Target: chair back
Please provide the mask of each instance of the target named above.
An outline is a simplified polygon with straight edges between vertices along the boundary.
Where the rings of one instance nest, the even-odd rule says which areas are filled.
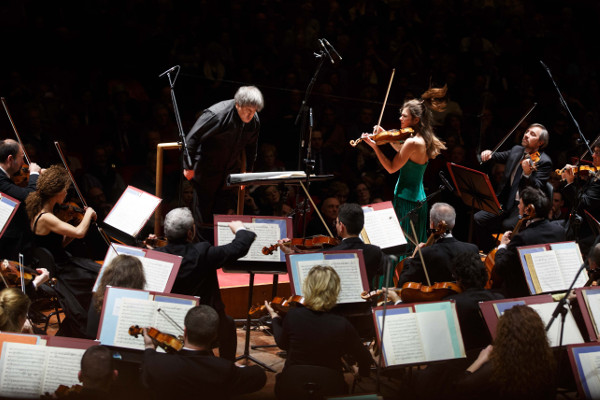
[[[294,365],[285,368],[283,372],[277,376],[277,381],[275,387],[275,393],[277,398],[283,400],[319,400],[329,396],[348,394],[348,387],[346,383],[342,372],[321,366],[305,365]]]

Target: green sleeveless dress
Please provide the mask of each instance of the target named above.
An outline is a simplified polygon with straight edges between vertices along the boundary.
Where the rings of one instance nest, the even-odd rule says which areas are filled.
[[[417,206],[417,202],[426,199],[423,183],[423,175],[429,162],[421,165],[408,160],[404,166],[399,171],[399,176],[394,193],[393,205],[399,220],[403,218],[412,210]],[[427,240],[428,210],[426,202],[418,211],[416,216],[413,220],[414,225],[418,242],[424,242]],[[405,218],[401,223],[403,230],[412,238],[415,234],[410,225],[410,218]],[[409,240],[409,247],[413,247]]]

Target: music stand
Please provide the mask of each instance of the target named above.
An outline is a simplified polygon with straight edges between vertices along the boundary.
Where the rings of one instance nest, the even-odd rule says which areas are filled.
[[[600,234],[600,222],[590,213],[586,210],[584,210],[584,214],[587,221],[595,237],[598,237]]]
[[[454,163],[448,162],[447,166],[456,189],[458,195],[463,201],[467,205],[472,208],[469,230],[469,242],[472,238],[472,234],[474,217],[474,213],[473,209],[483,210],[497,215],[501,214],[502,208],[495,194],[495,192],[487,174]]]

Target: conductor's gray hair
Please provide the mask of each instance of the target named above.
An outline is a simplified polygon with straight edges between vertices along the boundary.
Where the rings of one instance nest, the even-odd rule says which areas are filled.
[[[235,103],[240,106],[248,106],[255,107],[257,111],[261,111],[264,107],[264,102],[263,95],[257,87],[253,86],[241,86],[237,91],[234,97]]]

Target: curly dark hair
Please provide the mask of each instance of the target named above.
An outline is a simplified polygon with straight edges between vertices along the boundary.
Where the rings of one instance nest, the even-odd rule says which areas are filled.
[[[555,380],[556,362],[552,350],[549,345],[544,324],[537,312],[528,306],[517,305],[504,312],[498,322],[494,344],[490,357],[493,369],[492,379],[503,392],[503,396],[507,398],[540,398],[540,393],[548,393],[554,388]]]
[[[59,165],[54,165],[49,168],[38,178],[36,191],[30,193],[26,199],[26,208],[29,219],[33,220],[43,207],[45,202],[65,189],[69,188],[71,184],[70,176],[69,175],[64,167]]]
[[[483,289],[489,278],[488,272],[479,255],[472,253],[462,253],[454,257],[452,261],[451,268],[454,277],[461,285],[464,289],[473,288]]]

